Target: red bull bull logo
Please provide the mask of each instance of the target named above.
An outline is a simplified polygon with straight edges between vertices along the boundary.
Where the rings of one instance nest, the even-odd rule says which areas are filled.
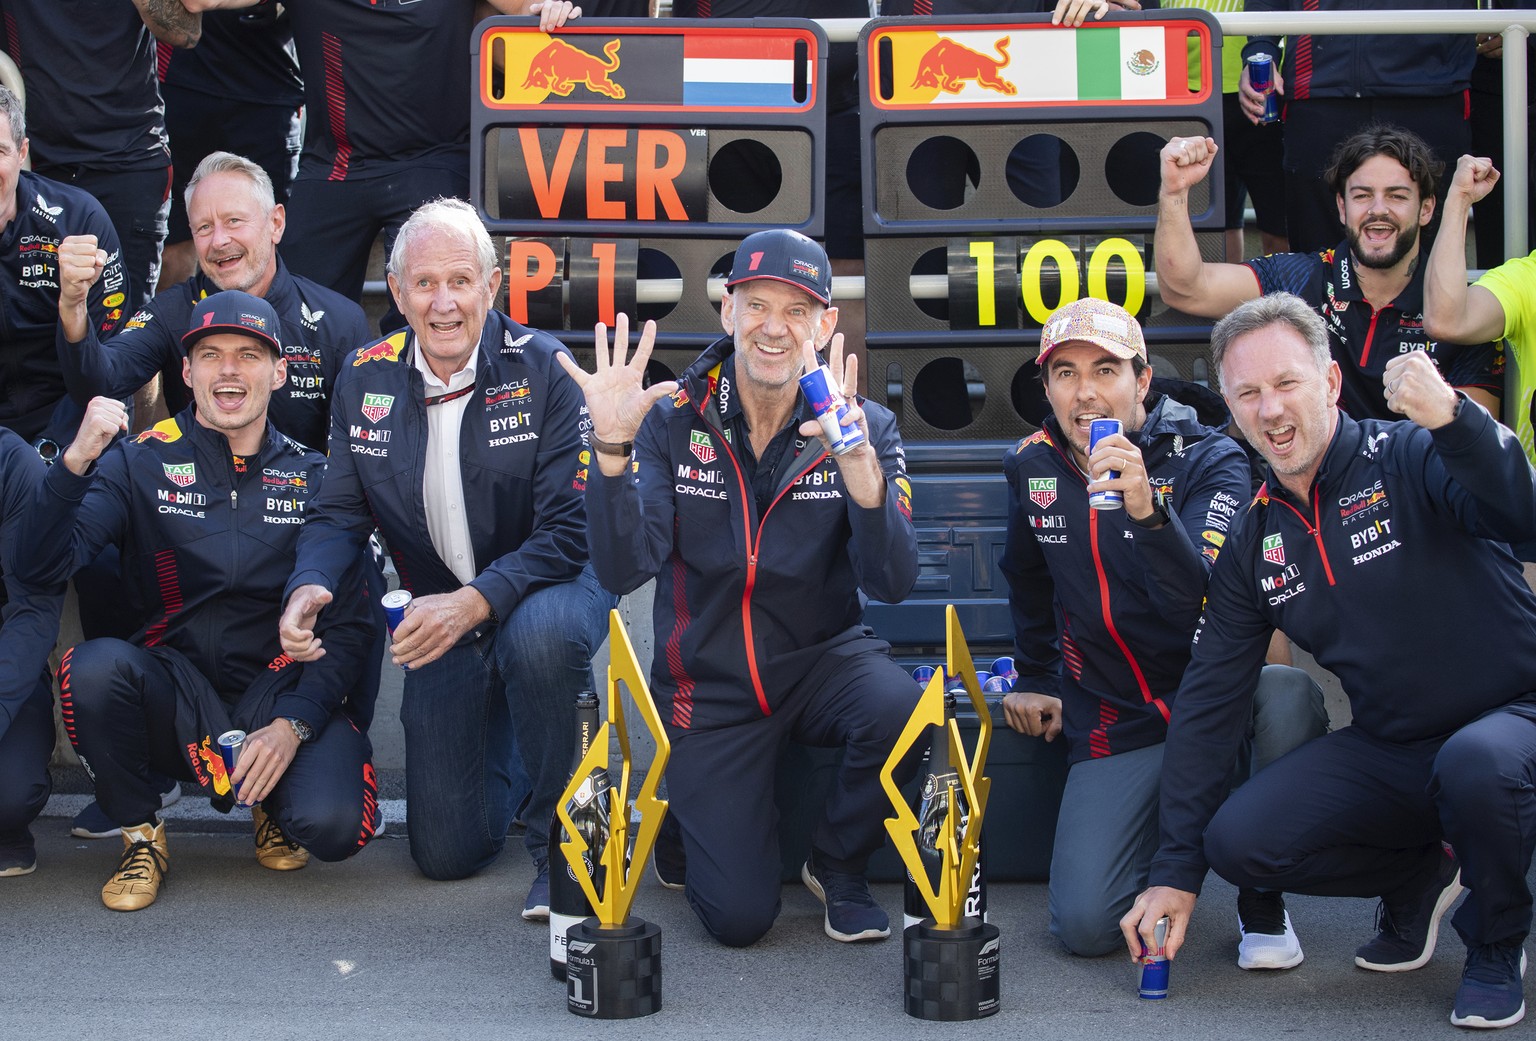
[[[999,57],[993,58],[947,38],[942,38],[921,56],[912,89],[933,88],[952,94],[958,94],[968,80],[980,87],[1010,96],[1017,94],[1016,86],[1001,76],[1000,70],[1010,62],[1008,50],[1011,37],[1003,36],[993,44]]]
[[[135,439],[135,443],[143,443],[151,440],[163,442],[168,442],[173,440],[172,435],[162,430],[155,428],[141,432]]]
[[[396,361],[404,345],[404,337],[402,333],[356,351],[352,365],[357,367],[371,361]]]
[[[197,769],[200,780],[205,773],[217,795],[225,795],[231,792],[232,788],[224,761],[219,751],[211,747],[212,738],[206,735],[199,746],[195,746],[195,759],[193,763],[195,769],[201,762],[201,769]]]
[[[532,58],[522,89],[542,89],[563,97],[569,97],[578,83],[584,85],[589,91],[619,100],[627,96],[624,87],[611,79],[611,74],[620,68],[618,53],[622,40],[612,39],[603,47],[605,61],[562,40],[554,39]]]

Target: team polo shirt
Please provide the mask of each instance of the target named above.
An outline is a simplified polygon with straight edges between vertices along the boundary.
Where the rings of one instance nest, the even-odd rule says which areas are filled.
[[[21,70],[27,91],[26,118],[34,166],[78,166],[94,169],[132,171],[164,169],[170,162],[156,70],[156,44],[134,4],[128,0],[0,0],[7,52]]]
[[[1504,335],[1513,351],[1516,365],[1514,400],[1505,411],[1506,418],[1512,415],[1517,434],[1528,457],[1536,461],[1536,442],[1533,438],[1533,393],[1536,389],[1536,251],[1526,257],[1513,259],[1489,271],[1474,284],[1489,290],[1499,302],[1505,315]]]
[[[1411,350],[1425,350],[1449,385],[1462,389],[1479,389],[1501,398],[1503,391],[1503,352],[1500,344],[1457,345],[1429,340],[1423,328],[1423,264],[1417,265],[1406,289],[1391,303],[1377,310],[1363,296],[1347,244],[1317,253],[1285,253],[1269,255],[1245,262],[1257,278],[1261,293],[1291,292],[1319,310],[1328,327],[1332,356],[1339,363],[1343,381],[1339,404],[1354,418],[1400,419],[1386,407],[1382,378],[1387,361]]]

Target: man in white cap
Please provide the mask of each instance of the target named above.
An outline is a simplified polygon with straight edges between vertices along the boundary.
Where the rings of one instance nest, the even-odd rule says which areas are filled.
[[[1058,310],[1044,326],[1038,362],[1051,412],[1041,430],[1019,442],[1003,460],[1010,490],[1009,529],[1000,568],[1007,579],[1016,634],[1018,681],[1003,703],[1011,727],[1049,741],[1064,734],[1071,762],[1056,833],[1050,887],[1051,932],[1073,953],[1092,957],[1113,951],[1121,939],[1118,922],[1144,884],[1158,839],[1158,782],[1174,694],[1187,663],[1209,572],[1250,489],[1249,467],[1242,449],[1224,433],[1229,417],[1219,398],[1202,388],[1175,380],[1154,380],[1142,332],[1133,315],[1111,303],[1085,298]],[[1236,770],[1238,781],[1327,729],[1321,691],[1303,672],[1283,666],[1266,667],[1252,718],[1247,761]],[[1241,890],[1239,964],[1244,969],[1288,969],[1304,959],[1279,892]],[[1090,449],[1090,423],[1118,419],[1123,427]],[[1088,496],[1101,490],[1121,493],[1123,506],[1094,509]]]

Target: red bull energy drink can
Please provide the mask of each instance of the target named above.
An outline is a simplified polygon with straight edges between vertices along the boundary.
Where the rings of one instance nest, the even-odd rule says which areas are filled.
[[[1012,691],[1013,683],[1006,676],[994,674],[988,677],[982,684],[982,691],[989,693],[1007,693]]]
[[[236,729],[223,732],[217,739],[217,743],[227,774],[232,775],[235,770],[243,744],[247,736],[245,731]]]
[[[930,665],[924,665],[913,668],[912,675],[915,681],[922,687],[926,688],[929,683],[937,671],[935,667]]]
[[[1089,453],[1090,456],[1104,437],[1123,433],[1123,425],[1119,419],[1096,419],[1091,421],[1089,435]],[[1089,503],[1092,508],[1101,510],[1122,509],[1124,504],[1123,495],[1119,490],[1090,491]],[[1120,471],[1109,471],[1104,478],[1110,480],[1117,479],[1120,475]]]
[[[411,593],[401,588],[387,593],[382,597],[380,602],[385,611],[387,623],[390,633],[392,634],[402,619],[413,598]]]
[[[822,427],[834,455],[842,455],[865,443],[865,435],[856,422],[850,420],[847,401],[837,386],[828,367],[823,364],[816,369],[799,376],[800,387]]]
[[[1160,1000],[1168,997],[1169,963],[1164,950],[1171,919],[1165,916],[1157,920],[1154,929],[1154,943],[1150,949],[1143,940],[1140,962],[1139,997],[1150,1000]]]
[[[993,660],[990,669],[991,674],[995,677],[1002,677],[1009,681],[1010,685],[1018,679],[1018,674],[1015,661],[1012,656],[1001,656]]]
[[[1264,111],[1258,123],[1265,124],[1277,123],[1280,119],[1280,99],[1273,86],[1273,74],[1274,64],[1272,55],[1260,53],[1252,56],[1247,60],[1250,77],[1250,84],[1253,89],[1264,96]]]

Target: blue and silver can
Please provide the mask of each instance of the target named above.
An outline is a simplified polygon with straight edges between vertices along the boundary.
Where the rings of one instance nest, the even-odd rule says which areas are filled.
[[[1018,674],[1015,661],[1012,656],[1001,656],[993,660],[990,669],[991,674],[995,677],[1002,677],[1008,680],[1010,685],[1018,679]]]
[[[1150,950],[1143,941],[1140,962],[1139,996],[1144,999],[1155,1000],[1165,999],[1168,994],[1169,962],[1165,952],[1166,939],[1170,923],[1169,917],[1163,916],[1154,925],[1154,943]]]
[[[822,365],[799,376],[800,387],[821,425],[834,455],[844,454],[865,443],[865,435],[856,422],[849,419],[849,408],[846,400],[837,386],[828,367]]]
[[[236,767],[240,753],[247,735],[245,731],[236,729],[224,732],[216,739],[227,773],[232,774]]]
[[[929,683],[938,670],[932,665],[923,665],[913,668],[912,673],[913,678],[921,687],[926,688]]]
[[[1280,122],[1280,99],[1273,87],[1273,57],[1268,54],[1260,53],[1252,56],[1247,60],[1250,78],[1250,84],[1254,90],[1264,96],[1264,109],[1259,124],[1268,124]]]
[[[413,599],[412,593],[402,589],[398,589],[386,593],[381,599],[381,604],[385,611],[388,628],[392,635]]]
[[[1093,419],[1090,424],[1088,449],[1090,456],[1104,437],[1124,432],[1120,419]],[[1122,509],[1124,504],[1123,493],[1117,490],[1090,491],[1089,504],[1092,508],[1101,510]],[[1120,471],[1109,471],[1104,478],[1110,480],[1117,479],[1120,475]]]
[[[982,685],[983,691],[989,693],[1007,693],[1013,690],[1013,682],[1003,675],[993,674]]]

